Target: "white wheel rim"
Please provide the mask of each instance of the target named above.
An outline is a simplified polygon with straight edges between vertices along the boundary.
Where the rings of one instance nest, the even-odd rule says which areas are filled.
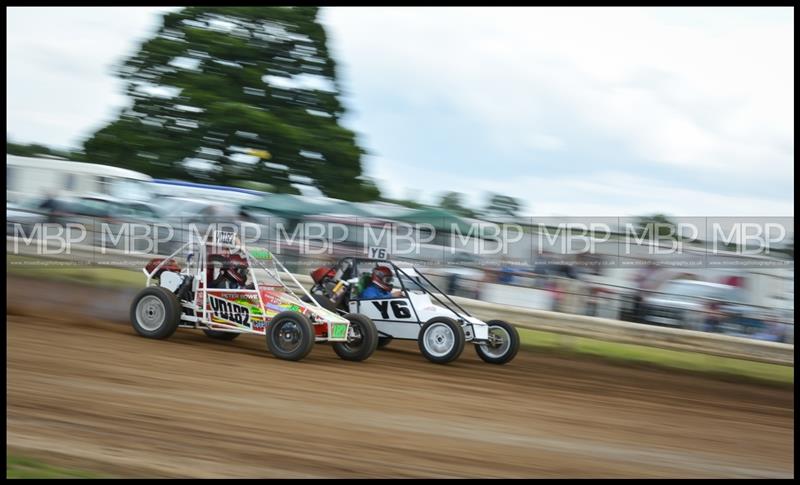
[[[494,358],[499,358],[504,356],[509,350],[511,343],[511,337],[508,331],[502,327],[498,326],[490,326],[489,329],[490,342],[482,346],[484,353],[488,356]],[[495,343],[498,341],[499,339],[499,343]]]
[[[166,315],[166,310],[162,301],[157,297],[153,295],[148,295],[141,299],[137,305],[136,313],[138,322],[141,327],[148,331],[154,331],[158,329],[163,325]]]
[[[437,322],[428,327],[424,336],[423,340],[426,350],[432,355],[436,357],[442,357],[451,352],[455,344],[455,335],[451,327],[443,323]]]

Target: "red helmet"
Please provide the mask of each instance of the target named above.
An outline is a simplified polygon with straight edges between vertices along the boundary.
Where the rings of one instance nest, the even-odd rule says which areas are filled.
[[[371,281],[379,287],[385,291],[389,291],[392,287],[393,274],[390,268],[386,266],[378,266],[373,269]]]

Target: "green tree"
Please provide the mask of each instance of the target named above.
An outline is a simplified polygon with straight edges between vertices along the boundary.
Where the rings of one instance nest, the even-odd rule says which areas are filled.
[[[673,239],[677,239],[681,236],[677,232],[677,228],[676,224],[663,214],[656,214],[649,216],[643,216],[638,218],[636,223],[637,229],[637,237],[641,238],[647,235],[649,240],[655,237],[663,238],[671,236]]]
[[[40,144],[23,144],[11,142],[7,139],[7,154],[28,157],[34,157],[49,156],[70,159],[73,155],[68,151],[51,148]]]
[[[466,217],[475,217],[475,212],[463,205],[463,194],[451,191],[443,194],[439,202],[440,207],[456,214]]]
[[[117,118],[83,143],[85,161],[118,165],[155,176],[233,184],[244,179],[272,185],[278,192],[297,192],[291,184],[302,183],[318,187],[326,195],[351,200],[371,200],[380,196],[377,187],[361,179],[363,150],[357,145],[354,133],[339,123],[345,111],[339,100],[340,93],[334,60],[329,55],[325,30],[317,21],[317,7],[189,7],[165,15],[159,31],[117,69],[134,104],[121,110]]]
[[[486,212],[493,214],[499,214],[511,216],[516,216],[521,207],[520,202],[515,198],[510,196],[498,194],[492,194],[489,199],[489,203],[486,208]]]

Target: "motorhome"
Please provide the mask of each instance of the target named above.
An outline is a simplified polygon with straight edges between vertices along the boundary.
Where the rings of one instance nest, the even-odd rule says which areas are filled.
[[[147,201],[152,197],[150,184],[153,178],[145,174],[130,170],[112,166],[63,160],[50,158],[36,158],[7,155],[7,203],[21,203],[27,199],[62,196],[71,196],[89,193],[103,194],[125,200]]]

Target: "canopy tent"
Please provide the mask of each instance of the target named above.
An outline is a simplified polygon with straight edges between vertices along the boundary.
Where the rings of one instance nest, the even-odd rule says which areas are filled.
[[[337,199],[317,198],[287,194],[269,194],[258,200],[242,204],[242,210],[263,210],[281,217],[292,219],[298,219],[308,215],[334,214],[356,216],[370,216],[373,215],[351,203]]]
[[[497,226],[495,224],[484,221],[462,217],[443,209],[434,207],[422,208],[411,213],[393,218],[393,219],[404,222],[414,224],[429,224],[434,227],[437,231],[450,232],[456,231],[465,236],[469,234],[473,236],[484,237],[487,235],[487,228]],[[497,232],[492,231],[493,234]]]
[[[400,216],[404,216],[416,211],[416,209],[411,208],[392,203],[375,201],[377,202],[358,202],[353,204],[359,209],[376,218],[395,219]]]

